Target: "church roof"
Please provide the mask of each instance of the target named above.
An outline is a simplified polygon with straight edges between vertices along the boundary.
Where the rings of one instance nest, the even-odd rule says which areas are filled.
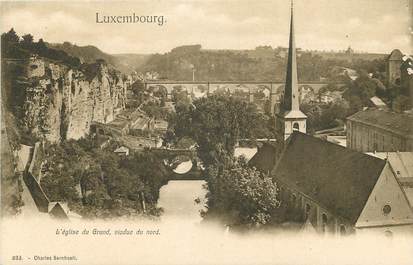
[[[271,172],[273,169],[275,165],[276,159],[276,147],[273,145],[269,143],[264,143],[262,147],[258,149],[257,153],[250,159],[249,164],[249,165],[254,167],[263,172]]]
[[[370,194],[382,171],[386,162],[380,159],[333,144],[299,132],[294,132],[291,136],[277,166],[272,173],[273,176],[288,185],[306,195],[318,203],[324,208],[332,213],[355,223],[364,207]]]
[[[380,159],[325,141],[319,139],[299,132],[294,132],[286,142],[286,146],[276,166],[275,163],[275,147],[267,144],[263,146],[251,160],[249,164],[265,172],[271,169],[273,177],[291,188],[309,197],[330,212],[353,223],[356,222],[369,196],[383,169],[386,162]]]
[[[307,116],[302,112],[300,111],[302,110],[293,110],[291,111],[286,111],[284,114],[284,118],[307,118]]]
[[[375,109],[373,108],[360,111],[347,118],[347,120],[359,122],[365,124],[383,129],[395,133],[404,137],[408,137],[413,138],[413,115],[408,113],[398,113],[380,109]]]
[[[298,86],[297,63],[296,55],[295,38],[294,31],[293,6],[293,2],[291,2],[291,16],[290,27],[289,42],[288,57],[286,73],[286,81],[284,91],[284,95],[282,107],[284,111],[288,111],[293,110],[291,111],[299,110],[299,95]]]

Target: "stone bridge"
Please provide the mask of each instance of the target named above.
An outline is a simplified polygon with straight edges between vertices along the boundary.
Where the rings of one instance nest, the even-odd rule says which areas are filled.
[[[242,92],[250,94],[250,101],[254,103],[254,94],[260,91],[264,92],[265,97],[269,98],[271,94],[281,94],[284,88],[285,82],[265,81],[181,81],[153,80],[144,82],[145,88],[164,88],[167,92],[168,98],[171,98],[173,90],[178,90],[185,91],[192,94],[196,97],[201,97],[210,95],[217,91],[222,91],[230,94],[234,94],[238,92]],[[300,82],[299,87],[300,91],[307,91],[311,90],[316,93],[323,87],[329,85],[334,85],[339,88],[347,85],[343,82],[315,81],[310,81],[306,82]]]
[[[202,180],[202,177],[200,165],[196,150],[188,149],[166,149],[161,148],[157,149],[151,149],[151,152],[157,153],[161,157],[162,157],[167,167],[170,171],[170,176],[169,180]],[[176,173],[173,169],[173,164],[181,162],[179,158],[185,157],[190,159],[192,163],[191,169],[187,172],[183,173]]]
[[[277,81],[180,81],[158,80],[152,80],[144,82],[145,89],[161,89],[165,90],[169,99],[171,99],[173,91],[184,91],[193,98],[206,97],[215,93],[219,92],[235,96],[239,96],[245,100],[258,105],[262,105],[269,100],[270,105],[268,110],[273,116],[276,111],[278,102],[280,102],[281,96],[283,94],[285,82]],[[318,94],[320,89],[328,85],[334,85],[339,89],[347,85],[345,82],[315,81],[302,81],[298,83],[300,95],[300,101],[304,100]]]

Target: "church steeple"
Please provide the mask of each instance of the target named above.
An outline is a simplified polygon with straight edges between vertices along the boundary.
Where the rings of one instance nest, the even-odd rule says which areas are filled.
[[[286,139],[295,131],[299,131],[306,134],[306,122],[307,116],[299,110],[299,91],[298,87],[297,64],[294,29],[294,9],[292,0],[291,1],[291,18],[290,25],[289,44],[288,59],[286,73],[286,78],[284,94],[279,111],[276,116],[276,127],[277,135],[280,145]]]
[[[293,17],[294,15],[294,11],[293,0],[291,0],[291,15],[290,28],[289,41],[288,60],[287,65],[285,89],[283,103],[283,111],[295,111],[299,110],[299,100],[298,81],[297,72],[296,49],[295,44],[294,25],[294,21]]]

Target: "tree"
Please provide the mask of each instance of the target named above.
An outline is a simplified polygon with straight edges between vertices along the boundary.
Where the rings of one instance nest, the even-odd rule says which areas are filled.
[[[142,183],[144,183],[144,192],[146,201],[151,203],[156,204],[159,196],[159,190],[161,186],[167,183],[168,179],[168,172],[164,166],[163,159],[153,152],[148,150],[143,152],[135,153],[127,158],[120,161],[120,167],[125,169],[130,175],[132,180],[136,181],[141,180]]]
[[[193,106],[178,108],[176,110],[177,116],[173,125],[175,129],[176,136],[180,138],[184,136],[188,136],[196,141],[198,146],[198,156],[206,166],[210,164],[218,163],[221,155],[226,155],[233,156],[235,145],[240,138],[247,138],[268,137],[272,136],[269,126],[270,122],[268,118],[258,112],[254,105],[226,96],[213,96],[206,98],[201,98],[194,101]]]
[[[144,84],[141,80],[138,80],[134,82],[131,87],[133,93],[139,105],[143,103],[149,98],[148,93],[145,89],[145,85]]]
[[[26,34],[22,36],[22,42],[21,42],[23,47],[28,49],[32,48],[33,42],[33,36],[30,34]]]
[[[28,57],[28,53],[23,51],[18,47],[19,41],[19,37],[16,33],[12,27],[7,33],[3,33],[1,36],[1,54],[3,58],[9,57],[16,58],[26,58]]]
[[[19,37],[14,30],[14,28],[11,28],[7,33],[3,33],[2,36],[2,42],[4,41],[5,43],[12,44],[16,44],[18,43],[20,39]]]
[[[210,166],[207,170],[208,194],[207,192],[208,204],[208,212],[203,214],[207,216],[218,216],[223,219],[227,224],[244,225],[250,225],[265,224],[269,223],[280,204],[278,197],[278,190],[277,186],[270,177],[261,173],[254,168],[248,167],[245,159],[241,157],[240,159],[233,159],[229,158],[229,162],[222,171],[215,166]]]
[[[48,49],[45,43],[42,38],[36,43],[35,47],[35,51],[40,55],[43,56],[47,56],[47,53]]]

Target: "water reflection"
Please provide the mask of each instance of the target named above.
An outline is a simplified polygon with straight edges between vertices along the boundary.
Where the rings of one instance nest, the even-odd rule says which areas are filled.
[[[173,171],[176,173],[180,174],[184,174],[190,171],[193,165],[192,161],[190,160],[183,162],[178,165]]]
[[[174,219],[187,224],[188,222],[193,223],[198,223],[203,219],[200,215],[200,211],[205,210],[206,198],[205,199],[206,191],[203,186],[207,182],[200,180],[178,180],[174,181],[170,181],[160,189],[160,194],[158,202],[158,206],[163,208],[164,212],[162,216],[162,221]],[[248,160],[257,152],[257,148],[239,147],[235,149],[235,156],[244,155]],[[192,166],[192,161],[186,161],[179,164],[174,171],[177,173],[183,174],[189,171]]]
[[[206,190],[202,187],[206,182],[202,180],[177,180],[175,181],[169,181],[167,185],[163,186],[160,190],[160,196],[158,202],[158,206],[163,208],[164,212],[162,216],[162,221],[176,219],[182,220],[183,223],[199,223],[202,219],[199,212],[205,208],[206,198],[205,200]]]

